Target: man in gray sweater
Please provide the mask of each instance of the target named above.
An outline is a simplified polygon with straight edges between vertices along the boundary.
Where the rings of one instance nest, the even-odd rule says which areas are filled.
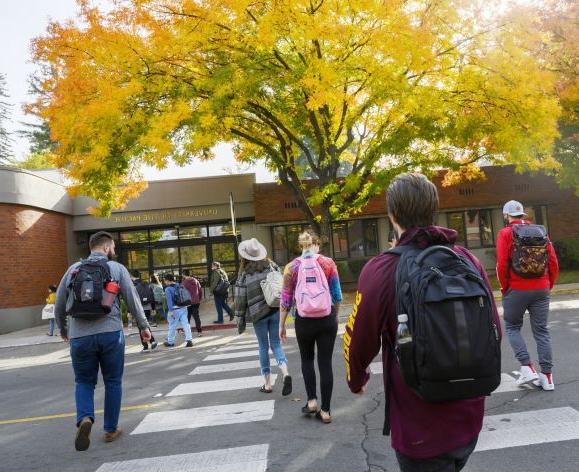
[[[138,296],[127,269],[122,265],[112,260],[115,255],[115,243],[111,234],[101,231],[91,236],[89,243],[91,254],[86,260],[72,265],[66,272],[61,281],[56,294],[55,315],[63,340],[70,342],[70,351],[75,378],[75,395],[77,414],[76,450],[81,451],[87,450],[90,444],[90,432],[95,419],[94,404],[94,392],[100,366],[105,387],[104,424],[104,442],[113,442],[122,433],[118,426],[121,405],[125,344],[119,296],[124,298],[131,313],[135,316],[143,339],[150,340],[151,332]],[[102,297],[110,296],[110,308],[101,309],[106,302]]]

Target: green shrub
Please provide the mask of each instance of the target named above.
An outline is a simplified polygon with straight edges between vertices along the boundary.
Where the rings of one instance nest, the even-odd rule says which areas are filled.
[[[579,269],[579,238],[570,238],[553,243],[558,257],[560,268],[563,270],[568,270]]]
[[[365,258],[363,259],[357,259],[346,261],[336,261],[336,264],[340,278],[341,283],[356,283],[363,268],[370,258]]]

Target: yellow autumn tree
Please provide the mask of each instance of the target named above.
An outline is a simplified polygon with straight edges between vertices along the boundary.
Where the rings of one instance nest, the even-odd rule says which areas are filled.
[[[398,172],[413,170],[431,172],[442,167],[457,169],[480,162],[515,163],[519,169],[553,168],[556,164],[549,151],[557,134],[558,103],[554,91],[554,77],[531,51],[541,32],[529,34],[528,12],[496,14],[502,2],[470,0],[273,0],[118,0],[110,11],[102,12],[87,0],[79,2],[79,20],[50,24],[47,33],[34,41],[34,58],[44,69],[43,92],[30,109],[49,123],[53,139],[59,143],[57,162],[76,183],[76,190],[99,200],[101,214],[107,214],[138,192],[138,166],[145,164],[163,168],[171,160],[179,163],[212,158],[211,149],[219,142],[231,143],[240,162],[263,161],[294,194],[307,219],[327,237],[331,218],[345,217],[362,209]],[[305,175],[319,180],[313,191],[306,192]]]

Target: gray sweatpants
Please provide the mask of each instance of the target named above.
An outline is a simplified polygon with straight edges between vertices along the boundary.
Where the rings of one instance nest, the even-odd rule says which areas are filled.
[[[524,314],[528,309],[533,335],[536,343],[540,366],[543,373],[551,373],[553,367],[551,341],[548,325],[550,294],[549,290],[522,291],[518,290],[508,290],[503,298],[504,318],[507,335],[516,357],[521,365],[527,365],[531,363],[531,359],[521,332]]]

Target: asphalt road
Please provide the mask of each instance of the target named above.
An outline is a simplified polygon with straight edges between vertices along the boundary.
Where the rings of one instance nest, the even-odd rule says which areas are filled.
[[[0,472],[33,471],[85,472],[121,470],[256,471],[260,469],[243,463],[246,449],[225,450],[261,445],[267,449],[267,471],[278,472],[313,471],[325,472],[394,471],[398,469],[388,438],[382,436],[383,409],[382,376],[375,374],[365,397],[351,395],[346,387],[340,341],[334,354],[335,388],[332,409],[334,421],[330,426],[301,416],[300,409],[305,402],[296,341],[291,338],[286,350],[294,380],[294,394],[281,398],[281,380],[272,395],[264,395],[255,388],[165,396],[184,383],[208,382],[260,375],[256,368],[189,375],[195,368],[257,360],[256,355],[216,360],[205,360],[207,356],[251,352],[252,333],[237,337],[233,330],[198,339],[194,348],[159,349],[154,353],[140,354],[137,336],[128,337],[123,402],[121,425],[125,434],[116,443],[106,444],[102,441],[102,414],[97,414],[90,450],[81,454],[74,450],[74,417],[64,415],[74,413],[73,380],[71,366],[63,344],[0,349]],[[468,472],[536,472],[548,470],[579,472],[579,409],[579,299],[568,296],[557,298],[560,309],[552,312],[551,324],[556,364],[556,392],[508,390],[495,394],[487,401],[487,418],[499,415],[498,422],[512,428],[501,433],[504,439],[497,441],[497,430],[487,433],[490,450],[475,453],[464,470]],[[503,349],[503,372],[507,374],[518,368],[505,339]],[[126,464],[102,469],[103,464],[141,459],[149,459],[129,469]],[[104,390],[101,382],[96,391],[96,407],[102,408]],[[238,467],[217,466],[231,456]],[[231,404],[236,404],[230,420],[222,420]],[[182,456],[218,450],[214,455]],[[507,447],[510,441],[520,441],[518,447]],[[526,325],[525,338],[531,340],[530,331]],[[532,340],[528,346],[535,352]],[[231,420],[231,424],[215,424]],[[201,464],[214,466],[206,469]]]

